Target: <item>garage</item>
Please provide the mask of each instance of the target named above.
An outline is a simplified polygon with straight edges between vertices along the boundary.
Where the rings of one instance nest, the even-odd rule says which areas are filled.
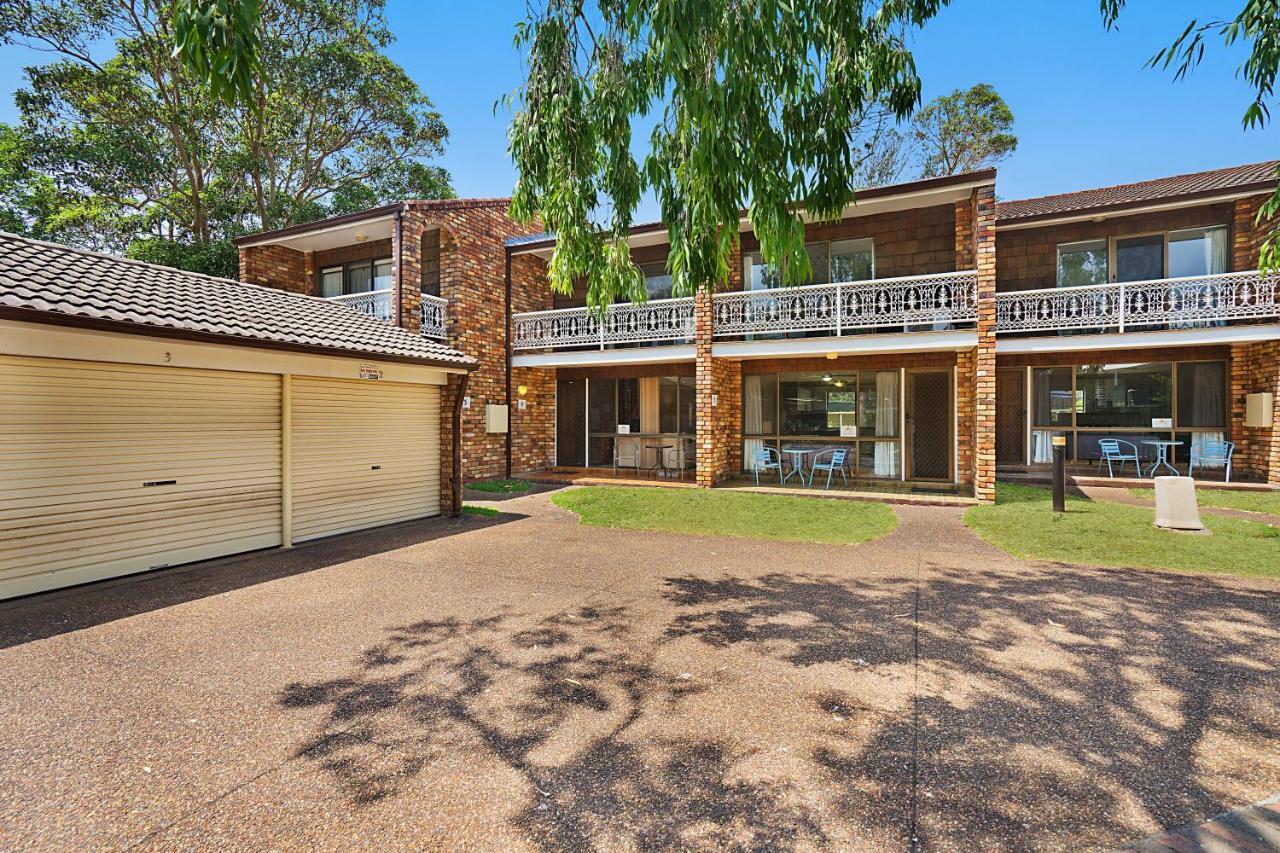
[[[277,547],[441,513],[442,480],[459,481],[459,472],[441,471],[453,454],[441,452],[444,389],[452,376],[462,378],[473,361],[439,343],[322,300],[0,235],[0,599],[265,548]]]

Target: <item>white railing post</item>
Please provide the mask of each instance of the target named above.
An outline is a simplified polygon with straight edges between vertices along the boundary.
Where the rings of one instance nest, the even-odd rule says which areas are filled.
[[[1126,296],[1125,285],[1122,281],[1119,285],[1118,324],[1118,331],[1122,334],[1125,330],[1125,314]]]
[[[608,316],[612,306],[609,306],[602,314],[600,321],[600,341],[599,348],[602,352],[606,347],[606,329]]]
[[[842,336],[843,324],[843,312],[842,289],[842,283],[836,282],[836,337]]]

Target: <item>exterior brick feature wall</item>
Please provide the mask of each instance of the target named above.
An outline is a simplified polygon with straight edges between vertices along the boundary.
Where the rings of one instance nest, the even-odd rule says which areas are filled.
[[[959,483],[973,483],[975,474],[975,457],[977,450],[976,421],[976,350],[957,352],[955,364],[956,447],[957,451],[955,479]]]
[[[312,278],[308,276],[308,254],[276,244],[242,247],[239,253],[239,279],[244,282],[302,294],[310,294]]]
[[[505,238],[539,231],[538,227],[521,226],[507,215],[507,200],[406,201],[392,257],[399,260],[393,296],[399,309],[400,325],[416,331],[420,325],[422,235],[431,228],[440,230],[440,295],[447,300],[446,321],[447,344],[479,360],[468,381],[469,407],[462,411],[463,468],[467,480],[505,476],[507,434],[486,432],[486,406],[507,404],[505,283],[506,267]],[[517,281],[513,274],[513,302],[524,305],[530,297],[516,294]],[[514,405],[509,410],[509,429],[516,423]]]
[[[712,358],[712,302],[710,293],[701,290],[695,297],[696,327],[696,424],[697,442],[696,481],[699,486],[712,487],[737,472],[741,466],[741,415],[742,375],[741,362]]]
[[[975,250],[978,300],[977,346],[974,356],[974,433],[973,480],[975,497],[984,501],[994,501],[995,495],[996,456],[995,450],[996,318],[995,296],[997,283],[995,214],[996,209],[994,185],[976,188],[973,194]]]
[[[458,397],[463,377],[459,374],[449,374],[446,385],[441,389],[440,466],[440,497],[441,513],[448,515],[451,511],[453,476],[453,410]],[[464,480],[466,479],[465,452],[464,446],[462,471]]]
[[[959,201],[955,203],[954,224],[954,235],[955,241],[954,252],[955,258],[954,265],[956,270],[974,269],[975,262],[974,253],[975,245],[974,222],[975,209],[972,198]]]
[[[1249,270],[1258,268],[1260,247],[1270,233],[1272,222],[1268,219],[1260,223],[1256,222],[1257,215],[1267,196],[1256,196],[1248,198],[1236,200],[1234,204],[1232,243],[1232,270]]]
[[[556,389],[557,373],[555,369],[526,368],[514,367],[512,371],[513,407],[510,413],[510,425],[512,437],[512,474],[519,474],[547,469],[554,466],[556,415]],[[518,392],[520,386],[527,388],[523,398]],[[518,406],[522,399],[526,408],[522,411]]]
[[[1231,438],[1236,444],[1233,460],[1233,469],[1237,474],[1280,486],[1280,341],[1273,340],[1233,346],[1231,362]],[[1271,428],[1252,428],[1244,426],[1246,394],[1268,392],[1273,393],[1273,422]]]

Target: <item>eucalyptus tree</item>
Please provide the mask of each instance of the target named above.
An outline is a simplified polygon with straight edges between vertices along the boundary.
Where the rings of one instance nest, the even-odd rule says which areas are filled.
[[[549,268],[552,287],[568,293],[575,279],[586,277],[590,305],[644,297],[643,280],[629,257],[627,233],[643,193],[653,192],[670,235],[669,267],[678,295],[711,288],[726,280],[744,208],[766,259],[782,268],[789,283],[810,275],[799,203],[810,217],[833,219],[853,200],[860,154],[858,120],[875,105],[904,120],[920,101],[920,81],[906,40],[908,31],[935,16],[943,0],[600,0],[542,0],[517,27],[516,43],[527,55],[527,78],[509,100],[517,109],[509,133],[510,150],[518,170],[512,208],[521,218],[537,218],[558,237]]]
[[[916,113],[912,121],[911,131],[922,165],[922,176],[929,177],[951,175],[994,165],[1010,156],[1017,147],[1017,137],[1012,132],[1014,117],[1006,102],[990,84],[980,83],[966,90],[957,89],[930,102]]]

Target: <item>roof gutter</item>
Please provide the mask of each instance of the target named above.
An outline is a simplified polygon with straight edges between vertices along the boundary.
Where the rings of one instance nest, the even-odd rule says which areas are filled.
[[[1067,211],[1036,214],[1002,220],[998,218],[996,224],[997,230],[1012,230],[1041,227],[1119,216],[1126,216],[1196,206],[1228,202],[1272,192],[1276,183],[1269,181],[1226,191],[1219,189],[1171,197],[1108,205],[1103,205]]]
[[[473,358],[463,362],[422,358],[411,356],[301,344],[224,334],[219,334],[83,316],[41,311],[35,309],[0,306],[0,319],[64,327],[80,328],[142,336],[251,348],[275,350],[341,358],[356,358],[432,367],[448,373],[468,373],[477,366]]]

